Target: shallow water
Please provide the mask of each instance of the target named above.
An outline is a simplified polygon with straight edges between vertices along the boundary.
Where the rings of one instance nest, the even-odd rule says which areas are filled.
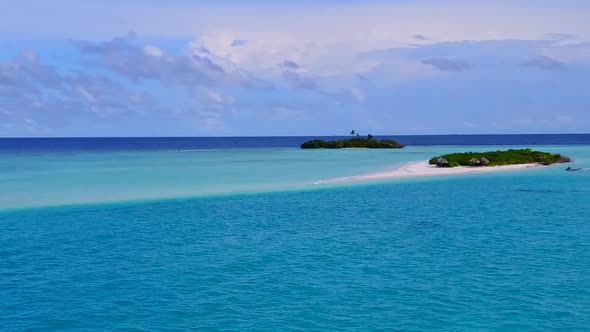
[[[353,149],[345,150],[302,150],[295,148],[229,149],[188,151],[150,151],[83,153],[22,153],[2,154],[0,165],[0,209],[70,204],[110,202],[199,196],[208,195],[310,188],[318,181],[392,169],[410,161],[429,159],[433,156],[456,151],[483,151],[519,147],[491,146],[426,146],[392,150]],[[590,167],[590,145],[571,146],[539,146],[534,148],[546,151],[562,153],[576,159],[575,167]]]
[[[402,151],[351,150],[340,151],[302,151],[295,149],[265,149],[177,153],[163,152],[141,152],[78,154],[17,154],[2,157],[0,177],[2,207],[20,207],[0,212],[0,325],[3,331],[40,330],[253,330],[394,330],[587,330],[590,323],[590,219],[586,212],[590,207],[590,172],[567,173],[561,165],[516,172],[399,180],[331,187],[313,186],[310,181],[377,170],[451,151],[489,149],[485,147],[412,147]],[[577,167],[590,167],[590,146],[551,146],[534,148],[573,156]],[[55,206],[55,204],[93,202],[89,205]],[[191,199],[173,197],[199,195]]]

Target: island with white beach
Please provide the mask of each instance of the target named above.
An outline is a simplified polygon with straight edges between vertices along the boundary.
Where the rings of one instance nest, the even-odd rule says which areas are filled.
[[[429,160],[410,162],[394,169],[390,171],[377,172],[339,178],[315,182],[318,184],[343,183],[405,178],[484,173],[523,170],[555,164],[571,162],[570,158],[557,154],[552,154],[528,149],[512,150],[505,151],[474,152],[460,153],[456,153],[433,157]]]
[[[505,151],[470,152],[458,153],[453,153],[434,157],[429,160],[429,164],[444,168],[450,168],[462,166],[479,167],[502,166],[512,165],[531,164],[549,165],[559,163],[569,163],[571,159],[560,154],[553,154],[545,152],[528,149],[510,149]]]

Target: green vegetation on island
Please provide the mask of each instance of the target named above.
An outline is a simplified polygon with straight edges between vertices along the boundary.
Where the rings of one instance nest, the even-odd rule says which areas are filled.
[[[561,155],[538,151],[534,151],[530,149],[511,149],[506,151],[471,152],[459,153],[453,153],[435,157],[430,159],[429,163],[441,167],[472,166],[495,166],[536,163],[544,165],[549,165],[557,163],[566,163],[571,161],[570,158]]]
[[[383,149],[402,148],[405,146],[395,141],[384,139],[381,140],[375,139],[370,133],[366,138],[358,136],[350,139],[331,141],[326,141],[318,139],[305,142],[301,146],[302,149],[323,149],[321,148],[330,149],[353,148],[376,148]],[[350,135],[354,135],[355,131],[352,131]]]

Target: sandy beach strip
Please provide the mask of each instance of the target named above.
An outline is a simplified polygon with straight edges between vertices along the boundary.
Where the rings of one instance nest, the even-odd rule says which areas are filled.
[[[500,166],[478,167],[468,167],[464,166],[449,168],[444,168],[438,167],[429,164],[428,160],[408,163],[390,171],[370,173],[353,176],[332,179],[316,182],[316,184],[323,184],[357,182],[389,179],[402,178],[425,177],[467,174],[496,172],[522,170],[538,167],[542,165],[536,163],[530,164],[520,164]]]

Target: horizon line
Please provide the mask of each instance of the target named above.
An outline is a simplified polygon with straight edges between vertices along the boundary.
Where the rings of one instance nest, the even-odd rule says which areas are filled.
[[[358,137],[355,135],[342,135],[330,134],[328,135],[267,135],[257,136],[253,135],[233,136],[24,136],[0,137],[0,139],[94,139],[133,138],[282,138],[317,137],[350,137],[348,136]],[[406,137],[413,136],[520,136],[559,135],[590,135],[590,133],[501,133],[503,134],[496,133],[480,134],[370,134],[375,137],[384,136]],[[358,135],[361,137],[367,136],[369,134]]]

